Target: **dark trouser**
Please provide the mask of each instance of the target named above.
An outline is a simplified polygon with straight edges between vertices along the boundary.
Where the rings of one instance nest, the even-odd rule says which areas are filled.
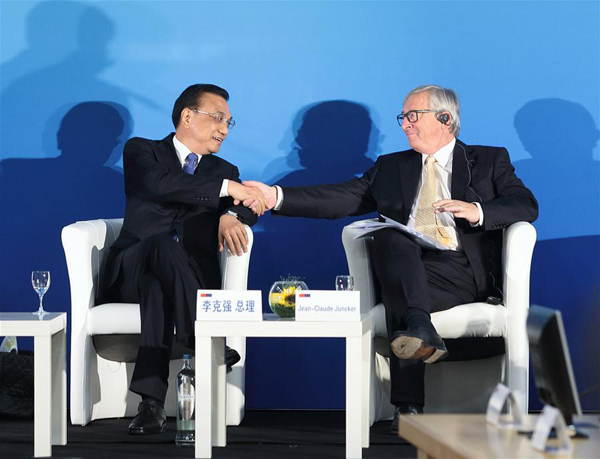
[[[405,311],[410,307],[418,308],[430,313],[449,309],[457,305],[479,300],[472,270],[464,253],[455,251],[443,251],[423,249],[403,234],[395,230],[387,229],[375,233],[372,251],[374,269],[382,288],[382,295],[386,313],[386,324],[389,337],[393,332],[407,328],[402,318]],[[391,403],[395,405],[406,403],[424,405],[424,384],[425,364],[419,360],[400,360],[390,351],[391,389]]]
[[[196,314],[196,294],[201,284],[188,256],[179,243],[170,234],[161,234],[149,238],[125,250],[117,279],[111,288],[111,300],[132,303],[140,302],[141,324],[140,345],[130,386],[130,390],[143,396],[150,396],[164,402],[168,385],[169,364],[174,333],[174,326],[177,325],[177,342],[190,349],[194,347],[194,325]]]

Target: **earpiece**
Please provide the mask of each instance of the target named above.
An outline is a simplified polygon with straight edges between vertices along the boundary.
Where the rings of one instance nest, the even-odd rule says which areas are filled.
[[[447,125],[449,122],[450,116],[446,113],[440,113],[436,114],[436,117],[442,124]]]

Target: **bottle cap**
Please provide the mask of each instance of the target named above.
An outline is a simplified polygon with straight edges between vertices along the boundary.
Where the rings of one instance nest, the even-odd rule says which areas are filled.
[[[184,354],[183,357],[183,359],[191,359],[191,355],[189,354]]]

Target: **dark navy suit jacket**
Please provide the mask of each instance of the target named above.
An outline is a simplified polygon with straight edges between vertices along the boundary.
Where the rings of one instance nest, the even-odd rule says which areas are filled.
[[[473,270],[475,283],[479,296],[484,300],[489,293],[498,296],[499,292],[490,290],[492,284],[490,280],[493,274],[496,288],[502,289],[501,277],[502,229],[518,221],[534,221],[538,214],[538,204],[532,193],[515,174],[506,149],[486,146],[468,146],[457,139],[453,154],[451,189],[452,199],[481,203],[484,216],[483,227],[472,227],[468,220],[456,218],[456,229],[462,247]],[[360,178],[337,184],[302,187],[283,187],[284,201],[281,209],[276,214],[317,218],[338,218],[350,215],[360,215],[375,211],[406,225],[416,196],[422,167],[422,155],[414,149],[380,156],[373,167]]]
[[[126,206],[123,226],[120,235],[111,248],[104,272],[101,291],[107,291],[118,276],[124,250],[151,236],[163,233],[177,235],[196,264],[195,268],[203,288],[220,288],[220,274],[218,256],[218,227],[220,217],[228,210],[236,211],[243,223],[254,225],[257,217],[248,209],[242,206],[234,206],[232,198],[219,198],[223,178],[240,182],[238,168],[213,154],[202,156],[194,175],[184,173],[173,143],[173,133],[161,140],[151,140],[140,138],[132,138],[125,144],[123,160],[126,200]]]

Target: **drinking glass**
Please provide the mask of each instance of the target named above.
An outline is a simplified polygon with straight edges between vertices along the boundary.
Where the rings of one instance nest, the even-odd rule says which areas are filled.
[[[336,276],[335,286],[337,291],[353,291],[354,289],[354,281],[353,276],[345,275],[338,275],[340,276]]]
[[[50,286],[50,271],[32,271],[31,278],[33,288],[38,294],[40,302],[38,311],[33,313],[41,317],[47,313],[43,308],[43,296],[48,290]]]

